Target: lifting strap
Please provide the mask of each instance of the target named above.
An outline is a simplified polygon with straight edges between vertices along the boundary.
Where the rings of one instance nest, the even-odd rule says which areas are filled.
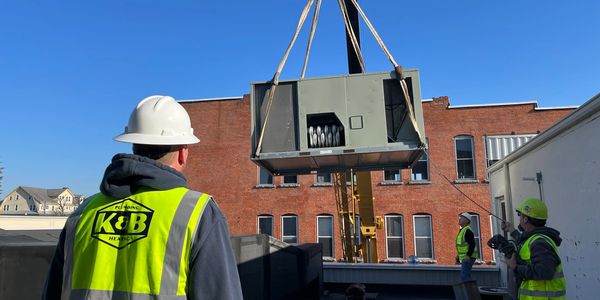
[[[269,96],[266,113],[265,119],[262,126],[259,140],[255,154],[256,157],[258,157],[260,153],[264,136],[265,129],[267,125],[269,117],[276,88],[279,82],[279,77],[282,70],[286,62],[290,52],[294,44],[305,21],[309,11],[311,7],[315,0],[308,0],[308,1],[301,15],[295,32],[293,36],[274,76],[271,82],[271,88],[269,92]]]
[[[419,138],[420,146],[424,148],[425,140],[419,129],[416,119],[407,85],[404,76],[402,67],[398,65],[381,38],[364,12],[356,0],[351,0],[364,21],[393,66],[398,80],[400,84],[408,111],[411,122]],[[308,0],[301,14],[296,30],[280,63],[276,72],[272,78],[265,118],[263,122],[259,139],[255,154],[255,157],[259,157],[262,147],[265,131],[268,121],[276,89],[279,82],[279,77],[284,67],[290,52],[295,42],[313,4],[315,0]],[[350,38],[352,45],[360,64],[362,72],[365,72],[365,65],[356,34],[351,26],[347,11],[347,8],[343,0],[338,0],[345,26]],[[301,75],[301,79],[304,79],[306,69],[311,46],[318,20],[321,2],[321,0],[316,0],[317,4],[313,18],[310,35],[308,43]]]

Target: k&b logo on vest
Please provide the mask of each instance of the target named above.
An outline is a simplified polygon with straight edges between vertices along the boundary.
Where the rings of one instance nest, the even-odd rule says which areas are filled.
[[[115,248],[120,249],[141,239],[147,237],[153,213],[153,210],[129,198],[110,204],[102,208],[96,213],[91,236]]]

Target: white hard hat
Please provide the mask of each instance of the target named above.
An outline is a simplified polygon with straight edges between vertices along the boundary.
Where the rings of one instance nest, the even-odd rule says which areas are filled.
[[[459,215],[463,217],[464,217],[468,220],[471,221],[471,214],[467,212],[464,212]]]
[[[124,133],[119,135],[113,139],[117,141],[135,144],[154,145],[181,145],[194,144],[200,141],[193,133],[189,116],[184,108],[171,97],[156,95],[143,99],[131,113],[128,124],[125,128]]]

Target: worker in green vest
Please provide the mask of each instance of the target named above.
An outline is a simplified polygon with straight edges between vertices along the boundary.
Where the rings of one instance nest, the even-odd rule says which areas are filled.
[[[470,226],[471,216],[468,212],[464,212],[459,215],[459,220],[460,230],[456,238],[456,245],[457,255],[456,259],[461,265],[461,279],[463,282],[472,280],[471,273],[473,265],[478,257],[478,250],[475,242],[473,230]]]
[[[552,299],[566,299],[566,283],[558,250],[562,240],[559,231],[545,226],[548,218],[548,212],[546,204],[539,199],[530,198],[523,201],[516,210],[519,220],[519,228],[522,232],[515,230],[512,224],[508,222],[502,223],[502,229],[507,232],[511,231],[511,235],[517,242],[517,252],[506,262],[508,268],[514,272],[517,282],[519,299],[523,300]]]
[[[213,199],[210,195],[190,190],[185,176],[181,173],[188,162],[188,145],[198,143],[199,139],[194,134],[190,119],[184,108],[172,98],[167,96],[152,96],[142,100],[133,111],[123,134],[116,136],[115,140],[133,144],[133,154],[116,154],[106,169],[100,187],[100,193],[87,198],[68,219],[61,233],[45,286],[43,299],[242,299],[241,285],[225,218]]]

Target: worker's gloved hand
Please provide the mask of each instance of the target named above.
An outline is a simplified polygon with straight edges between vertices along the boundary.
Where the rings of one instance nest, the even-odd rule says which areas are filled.
[[[511,222],[505,221],[501,223],[501,229],[505,232],[511,232],[515,230],[514,226]]]
[[[471,263],[472,258],[468,256],[466,256],[462,259],[462,263]]]
[[[517,265],[516,254],[511,254],[513,255],[509,258],[505,258],[504,260],[507,265],[508,269],[512,270],[514,271]]]
[[[458,256],[459,255],[455,256],[455,262],[456,264],[460,264],[460,261]]]

